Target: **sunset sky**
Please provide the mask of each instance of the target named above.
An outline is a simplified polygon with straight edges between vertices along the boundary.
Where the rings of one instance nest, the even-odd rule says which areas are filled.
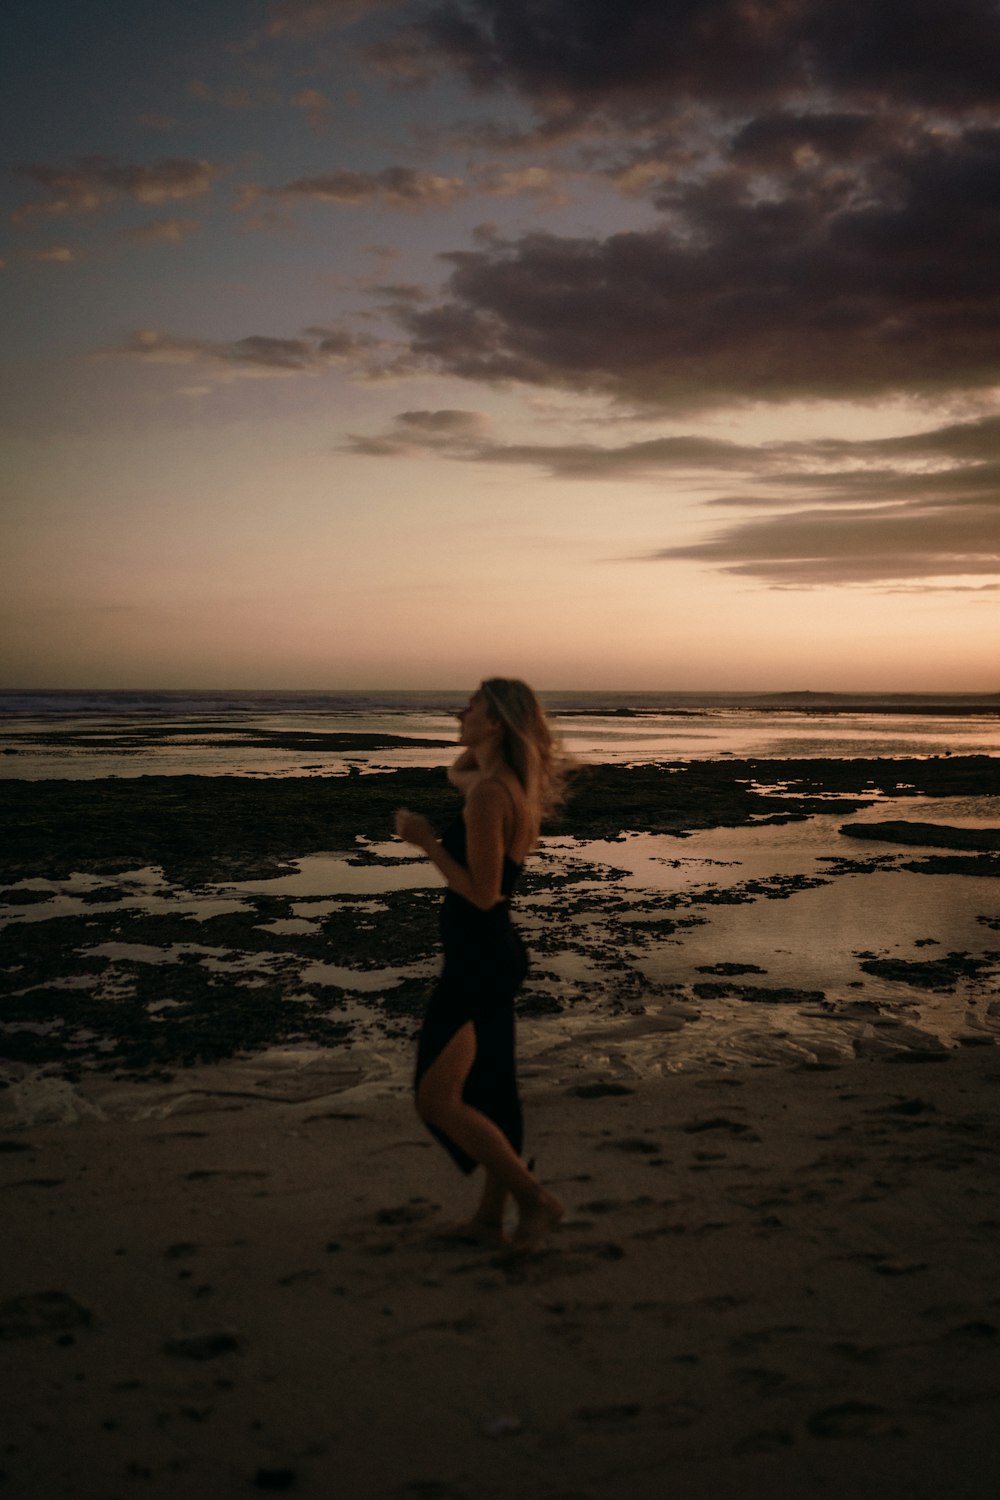
[[[1000,6],[989,0],[162,0],[153,7],[126,0],[5,6],[3,229],[2,467],[0,687],[460,687],[497,672],[524,675],[542,688],[1000,691]]]

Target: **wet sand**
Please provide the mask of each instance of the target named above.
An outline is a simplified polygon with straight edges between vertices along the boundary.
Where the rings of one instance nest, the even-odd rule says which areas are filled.
[[[919,761],[708,762],[633,768],[588,766],[563,824],[551,827],[527,871],[516,907],[534,962],[519,1008],[538,1049],[578,1048],[629,1075],[712,1064],[840,1060],[844,1055],[992,1040],[1000,1029],[996,1012],[998,836],[997,760],[977,757]],[[277,1047],[333,1047],[360,1065],[393,1053],[398,1073],[437,966],[438,881],[426,863],[386,838],[395,806],[408,802],[442,821],[456,806],[438,771],[262,782],[245,778],[141,777],[129,780],[7,783],[0,841],[0,896],[6,997],[0,1027],[8,1081],[49,1069],[88,1086],[105,1075],[167,1083],[177,1069]]]
[[[4,1062],[0,1092],[0,1193],[7,1208],[0,1304],[0,1362],[9,1420],[0,1443],[0,1488],[87,1500],[124,1495],[238,1496],[261,1488],[362,1500],[578,1500],[840,1494],[987,1500],[999,1482],[1000,1294],[996,1282],[1000,993],[996,762],[982,757],[905,762],[734,762],[587,771],[568,821],[536,856],[518,909],[535,961],[519,1019],[529,1153],[571,1211],[547,1249],[531,1256],[444,1242],[438,1232],[467,1208],[469,1188],[413,1117],[407,1091],[413,1031],[436,963],[434,883],[383,839],[390,808],[403,800],[441,812],[440,772],[280,782],[185,778],[15,785],[3,849]]]

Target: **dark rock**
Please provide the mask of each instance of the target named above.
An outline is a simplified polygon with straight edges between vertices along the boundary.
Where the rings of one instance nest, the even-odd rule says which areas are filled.
[[[1000,828],[972,828],[902,820],[881,822],[845,824],[839,830],[846,837],[926,847],[940,847],[959,850],[1000,851]]]

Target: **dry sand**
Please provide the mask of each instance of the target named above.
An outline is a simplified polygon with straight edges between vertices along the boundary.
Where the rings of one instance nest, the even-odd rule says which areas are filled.
[[[836,1068],[703,1070],[608,1094],[594,1077],[556,1089],[540,1072],[525,1087],[530,1151],[571,1212],[547,1249],[529,1257],[443,1242],[434,1233],[466,1207],[471,1189],[421,1129],[404,1092],[322,1091],[323,1054],[299,1103],[247,1098],[237,1062],[184,1075],[190,1093],[133,1085],[126,1118],[0,1128],[0,1187],[5,1213],[0,1329],[5,1405],[0,1494],[98,1500],[137,1496],[214,1500],[266,1490],[361,1500],[622,1500],[851,1495],[889,1500],[987,1500],[1000,1486],[999,1056],[985,1045],[939,1056],[855,1061]]]

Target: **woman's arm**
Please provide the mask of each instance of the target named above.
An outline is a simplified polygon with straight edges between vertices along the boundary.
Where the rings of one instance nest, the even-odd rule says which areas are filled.
[[[463,866],[444,849],[427,820],[420,815],[401,808],[396,815],[396,831],[398,836],[422,849],[444,876],[449,887],[480,910],[488,910],[501,899],[504,846],[503,818],[506,802],[504,791],[495,781],[479,781],[468,795],[464,812],[468,866]]]

